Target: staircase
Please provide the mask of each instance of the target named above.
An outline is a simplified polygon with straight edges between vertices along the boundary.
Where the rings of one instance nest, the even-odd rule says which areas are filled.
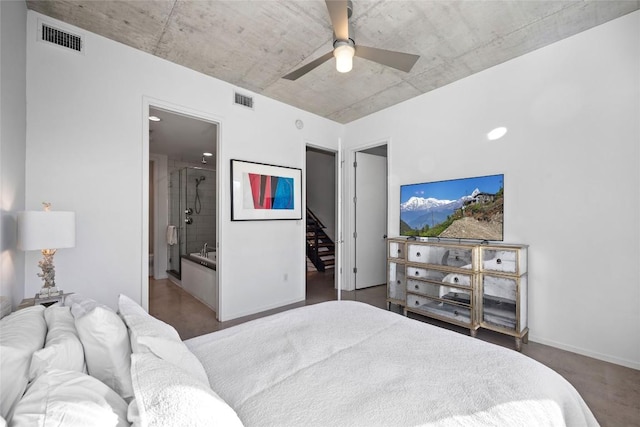
[[[327,269],[335,267],[335,247],[334,243],[324,231],[325,227],[312,211],[307,208],[306,223],[307,256],[319,272],[323,272]]]

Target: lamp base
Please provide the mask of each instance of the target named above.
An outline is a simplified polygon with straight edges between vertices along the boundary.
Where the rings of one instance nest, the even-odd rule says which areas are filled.
[[[44,282],[43,286],[39,292],[40,298],[45,298],[58,296],[61,292],[57,288],[55,284],[55,267],[53,261],[56,250],[54,249],[44,249],[41,251],[44,258],[37,263],[43,272],[37,274]]]

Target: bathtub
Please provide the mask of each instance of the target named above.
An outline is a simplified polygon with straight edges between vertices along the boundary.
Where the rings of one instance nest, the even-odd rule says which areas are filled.
[[[208,258],[203,257],[198,253],[181,256],[181,284],[182,288],[217,313],[218,297],[216,262],[215,252],[210,252]]]
[[[202,256],[200,253],[193,253],[189,254],[187,258],[192,261],[200,263],[200,264],[210,268],[216,269],[217,261],[216,251],[209,252],[207,257]]]

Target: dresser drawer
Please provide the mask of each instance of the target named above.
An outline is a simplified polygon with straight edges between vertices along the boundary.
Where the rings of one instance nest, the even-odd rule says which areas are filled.
[[[412,279],[407,279],[407,292],[411,293],[415,293],[426,296],[446,299],[468,305],[471,305],[472,291],[469,289],[465,289],[448,286],[443,286],[428,282]]]
[[[516,320],[517,311],[516,308],[516,301],[492,296],[484,296],[483,299],[481,319],[483,323],[501,327],[502,328],[510,330],[516,330],[517,325]]]
[[[507,330],[519,333],[523,332],[527,326],[527,275],[514,277],[496,276],[485,274],[481,274],[482,294],[481,317],[482,326],[497,330]]]
[[[471,311],[469,307],[459,305],[436,300],[418,295],[408,294],[407,297],[407,308],[415,312],[451,319],[466,325],[471,325]]]
[[[405,244],[404,242],[400,242],[390,241],[389,244],[389,252],[388,257],[392,259],[396,259],[403,260],[405,259]]]
[[[429,245],[429,246],[414,244],[407,244],[407,257],[408,261],[412,262],[436,265],[450,266],[468,269],[472,269],[473,248],[453,248],[445,246]]]
[[[388,297],[391,299],[401,300],[405,301],[406,291],[406,281],[405,266],[394,262],[390,262],[388,266],[389,267],[388,276]]]
[[[407,267],[407,276],[410,278],[419,278],[432,281],[460,286],[472,286],[472,275],[470,274],[445,272],[431,269],[409,266],[411,267]]]
[[[526,249],[497,248],[493,247],[486,248],[481,248],[480,259],[481,257],[481,267],[483,271],[489,271],[512,274],[521,275],[527,272],[526,253]]]
[[[502,277],[483,274],[482,277],[482,286],[483,296],[488,296],[495,297],[506,300],[516,301],[517,295],[518,278]]]

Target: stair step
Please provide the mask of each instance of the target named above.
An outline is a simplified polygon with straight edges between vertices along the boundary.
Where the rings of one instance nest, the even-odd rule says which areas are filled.
[[[318,242],[318,246],[321,247],[326,247],[330,246],[332,247],[334,246],[333,242],[329,241],[323,241],[319,239]],[[314,246],[315,244],[315,239],[307,239],[307,241],[310,245]]]
[[[326,240],[331,241],[331,239],[326,235],[322,234],[318,234],[318,240]],[[308,232],[306,236],[307,240],[313,240],[316,238],[315,234],[311,233],[310,235]]]

